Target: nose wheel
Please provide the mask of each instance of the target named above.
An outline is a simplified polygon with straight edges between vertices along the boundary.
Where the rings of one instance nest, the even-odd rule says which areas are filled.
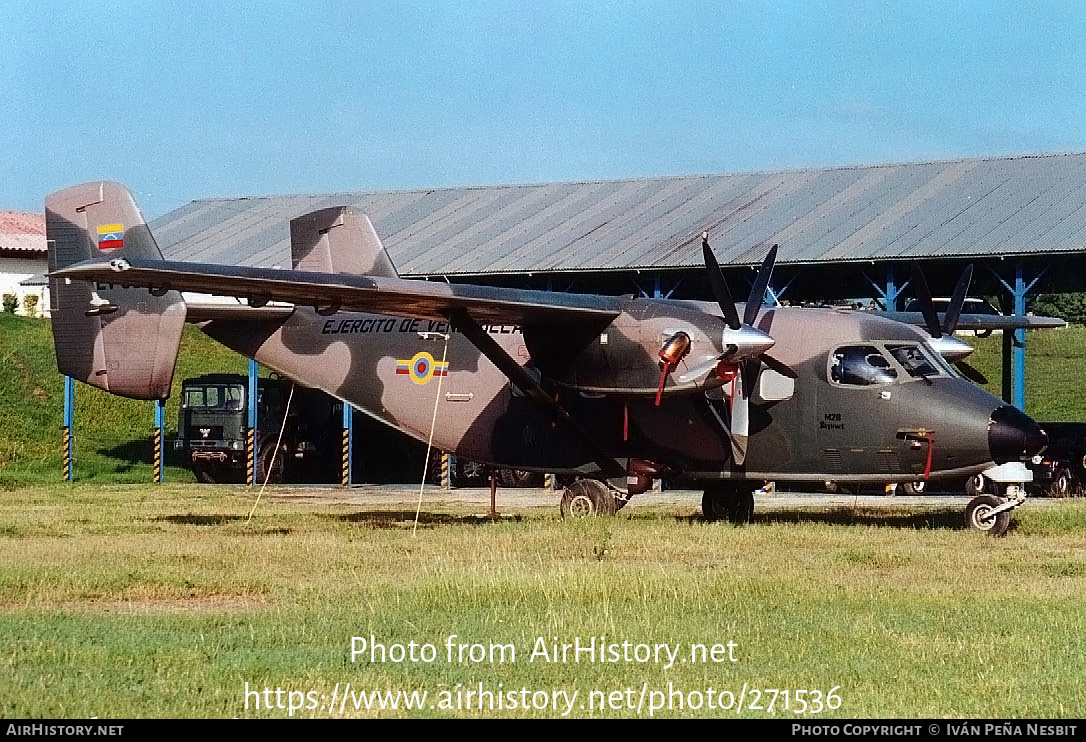
[[[1013,501],[1006,501],[994,495],[985,494],[972,498],[965,509],[965,522],[968,527],[995,537],[1003,536],[1007,532],[1010,522],[1010,510],[1020,504]]]

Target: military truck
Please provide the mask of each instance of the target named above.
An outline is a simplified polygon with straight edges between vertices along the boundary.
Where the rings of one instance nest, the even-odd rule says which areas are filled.
[[[294,384],[288,380],[273,377],[257,379],[257,427],[254,438],[255,482],[308,481],[334,481],[338,479],[342,433],[342,402],[318,391]],[[210,374],[183,380],[182,385],[177,438],[174,445],[200,481],[205,483],[245,481],[247,460],[246,437],[248,414],[248,381],[246,376],[233,374]]]

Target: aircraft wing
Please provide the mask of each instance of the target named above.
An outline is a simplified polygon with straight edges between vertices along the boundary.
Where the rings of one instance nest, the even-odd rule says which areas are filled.
[[[586,322],[606,325],[621,313],[620,298],[442,283],[430,281],[336,273],[327,273],[142,259],[118,258],[110,261],[94,260],[81,262],[50,273],[51,278],[80,280],[120,286],[144,287],[154,291],[175,290],[244,298],[257,307],[270,301],[313,306],[320,311],[357,311],[423,319],[448,319],[452,313],[465,312],[478,323],[523,324]]]
[[[1067,327],[1066,321],[1055,317],[1027,315],[1023,316],[984,314],[968,314],[962,313],[955,327],[956,330],[1013,330],[1021,328],[1032,329],[1055,329]],[[923,327],[926,325],[922,312],[896,312],[880,311],[870,313],[900,322]]]

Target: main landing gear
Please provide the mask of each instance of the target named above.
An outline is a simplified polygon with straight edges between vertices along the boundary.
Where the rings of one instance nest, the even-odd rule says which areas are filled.
[[[624,494],[610,488],[606,483],[593,479],[579,479],[566,487],[561,498],[560,507],[562,516],[585,517],[600,515],[613,515],[627,503],[628,497]]]
[[[753,519],[754,505],[753,489],[749,484],[735,483],[719,483],[709,485],[704,492],[702,502],[702,508],[705,519],[709,521],[715,521],[726,520],[738,525],[750,523]]]

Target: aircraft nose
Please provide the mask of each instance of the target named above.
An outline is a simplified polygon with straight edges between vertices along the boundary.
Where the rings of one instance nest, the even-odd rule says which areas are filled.
[[[1037,422],[1013,406],[1007,405],[998,408],[992,413],[988,431],[989,448],[993,461],[999,464],[1031,457],[1044,450],[1048,443],[1047,435]]]

